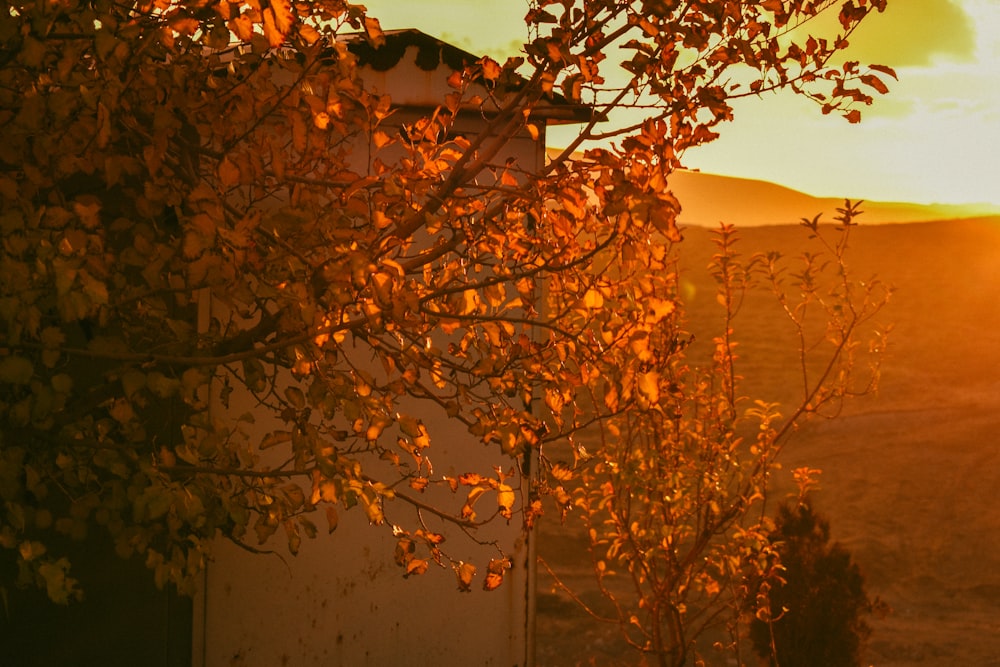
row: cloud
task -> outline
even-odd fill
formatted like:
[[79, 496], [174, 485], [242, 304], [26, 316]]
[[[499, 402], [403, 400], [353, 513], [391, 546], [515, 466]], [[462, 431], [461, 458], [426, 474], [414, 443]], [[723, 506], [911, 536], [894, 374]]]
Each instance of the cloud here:
[[975, 58], [976, 36], [973, 21], [963, 8], [961, 0], [897, 0], [889, 2], [885, 13], [869, 16], [851, 38], [851, 56], [861, 61], [884, 64], [894, 67], [925, 67], [943, 59], [967, 63]]

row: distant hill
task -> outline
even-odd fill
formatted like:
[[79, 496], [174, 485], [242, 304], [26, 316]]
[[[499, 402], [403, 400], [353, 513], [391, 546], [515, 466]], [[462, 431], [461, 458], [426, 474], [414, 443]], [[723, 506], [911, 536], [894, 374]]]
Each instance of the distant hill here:
[[[803, 218], [811, 218], [820, 213], [824, 221], [832, 221], [838, 209], [844, 205], [844, 197], [818, 197], [766, 181], [684, 170], [678, 170], [669, 176], [669, 187], [682, 204], [682, 210], [679, 220], [682, 225], [716, 227], [721, 221], [743, 227], [752, 227], [768, 225], [798, 224]], [[963, 205], [932, 204], [928, 205], [899, 202], [864, 201], [861, 207], [863, 215], [857, 222], [864, 224], [890, 224], [993, 217], [1000, 217], [1000, 206], [988, 203]], [[561, 149], [550, 147], [547, 151], [550, 157], [561, 153]], [[844, 196], [854, 201], [859, 200], [848, 193]]]
[[[670, 176], [670, 187], [681, 203], [683, 208], [680, 218], [682, 224], [714, 227], [721, 222], [732, 223], [742, 227], [779, 224], [797, 223], [803, 218], [822, 213], [824, 220], [832, 220], [837, 208], [844, 206], [844, 199], [815, 197], [786, 187], [763, 181], [690, 171], [677, 171]], [[861, 206], [864, 213], [858, 222], [873, 224], [920, 222], [1000, 215], [1000, 206], [982, 205], [925, 205], [895, 202], [866, 202]]]

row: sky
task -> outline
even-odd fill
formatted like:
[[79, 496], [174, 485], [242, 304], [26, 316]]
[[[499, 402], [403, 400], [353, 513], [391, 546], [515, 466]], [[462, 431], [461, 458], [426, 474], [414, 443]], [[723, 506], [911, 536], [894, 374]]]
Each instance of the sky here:
[[[686, 153], [685, 166], [712, 173], [768, 180], [814, 195], [885, 201], [961, 204], [984, 203], [1000, 204], [1000, 0], [889, 0], [887, 12], [869, 17], [852, 38], [850, 58], [894, 67], [900, 81], [887, 81], [891, 93], [863, 110], [863, 121], [855, 126], [838, 116], [823, 116], [814, 104], [788, 93], [736, 101], [734, 121], [723, 128], [719, 140]], [[501, 58], [516, 54], [527, 33], [522, 19], [528, 7], [525, 0], [362, 0], [384, 29], [417, 28], [475, 53]], [[559, 142], [559, 133], [552, 134], [550, 144]]]

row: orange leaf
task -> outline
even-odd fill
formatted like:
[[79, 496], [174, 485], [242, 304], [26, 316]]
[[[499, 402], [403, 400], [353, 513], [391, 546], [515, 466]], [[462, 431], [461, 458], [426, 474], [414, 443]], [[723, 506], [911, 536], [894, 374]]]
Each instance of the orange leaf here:
[[272, 48], [276, 48], [280, 46], [284, 43], [286, 33], [282, 32], [278, 26], [274, 12], [270, 9], [265, 11], [263, 16], [264, 20], [264, 34], [269, 44]]
[[509, 559], [505, 558], [501, 559], [491, 559], [483, 585], [483, 589], [487, 591], [491, 591], [496, 589], [503, 583], [503, 579], [506, 572], [511, 566]]
[[426, 541], [430, 546], [437, 546], [445, 541], [444, 535], [430, 531], [426, 531], [418, 528], [416, 535]]
[[494, 81], [499, 77], [502, 70], [498, 62], [488, 57], [483, 57], [480, 61], [482, 68], [482, 77], [490, 81]]
[[414, 558], [406, 564], [406, 573], [404, 574], [404, 578], [413, 575], [422, 575], [427, 571], [429, 564], [427, 560]]
[[190, 36], [196, 32], [200, 27], [198, 20], [192, 17], [177, 15], [169, 21], [169, 26], [178, 33]]
[[867, 74], [860, 77], [861, 81], [865, 84], [873, 88], [882, 94], [887, 94], [889, 91], [888, 87], [877, 77], [875, 75]]
[[380, 149], [387, 145], [393, 141], [391, 137], [385, 132], [381, 130], [376, 130], [372, 136], [373, 141], [376, 147]]
[[300, 24], [298, 31], [299, 36], [309, 45], [313, 44], [321, 38], [320, 33], [314, 28], [306, 24]]
[[228, 157], [224, 157], [218, 167], [218, 174], [221, 184], [227, 188], [238, 184], [240, 179], [240, 170], [238, 166], [231, 161]]
[[253, 38], [253, 21], [247, 15], [243, 14], [230, 20], [228, 24], [231, 29], [241, 41], [248, 42]]
[[874, 64], [875, 65], [869, 65], [869, 69], [877, 71], [883, 73], [892, 77], [898, 80], [898, 76], [893, 68], [887, 66]]
[[268, 146], [270, 150], [271, 160], [271, 168], [275, 177], [280, 181], [284, 180], [285, 176], [285, 156], [280, 146], [276, 145], [278, 143], [268, 140]]
[[294, 19], [289, 0], [270, 0], [270, 7], [269, 12], [273, 13], [277, 29], [284, 35], [287, 35], [293, 23]]
[[464, 473], [459, 476], [458, 480], [460, 484], [470, 486], [475, 486], [481, 483], [485, 479], [477, 473]]

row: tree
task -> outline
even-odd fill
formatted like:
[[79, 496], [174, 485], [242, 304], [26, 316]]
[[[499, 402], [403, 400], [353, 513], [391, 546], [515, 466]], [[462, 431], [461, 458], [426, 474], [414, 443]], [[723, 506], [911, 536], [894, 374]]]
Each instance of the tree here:
[[[848, 271], [847, 250], [858, 207], [848, 202], [840, 211], [836, 225], [821, 225], [818, 217], [801, 223], [818, 248], [797, 258], [786, 258], [776, 251], [740, 256], [735, 228], [725, 225], [715, 232], [716, 250], [709, 267], [717, 285], [718, 321], [708, 360], [693, 353], [692, 337], [677, 326], [634, 336], [612, 365], [635, 374], [634, 389], [640, 396], [636, 408], [616, 413], [618, 383], [609, 383], [591, 398], [612, 411], [601, 428], [576, 434], [574, 460], [557, 491], [565, 516], [576, 517], [589, 535], [590, 553], [599, 588], [615, 612], [610, 618], [585, 605], [593, 617], [620, 625], [627, 643], [660, 665], [711, 664], [714, 651], [730, 652], [740, 661], [748, 629], [746, 609], [770, 611], [770, 602], [759, 594], [757, 582], [780, 576], [785, 551], [774, 544], [775, 526], [765, 510], [773, 477], [780, 468], [779, 456], [806, 418], [839, 414], [845, 400], [870, 393], [877, 385], [883, 335], [872, 319], [886, 303], [892, 291], [874, 276], [860, 281]], [[785, 406], [748, 387], [738, 350], [741, 313], [764, 308], [769, 300], [776, 306], [767, 334], [783, 341], [785, 363], [798, 370], [800, 387], [769, 389], [786, 400]], [[679, 293], [683, 273], [675, 259], [657, 275], [666, 292]], [[817, 470], [799, 467], [793, 473], [804, 494], [813, 483]], [[712, 329], [711, 323], [680, 320], [687, 326], [699, 325], [699, 334]], [[557, 585], [574, 595], [553, 572]], [[628, 368], [634, 354], [641, 366]]]
[[[304, 538], [337, 527], [337, 512], [355, 507], [398, 538], [398, 561], [408, 575], [449, 561], [441, 541], [498, 520], [535, 522], [544, 491], [558, 495], [561, 482], [589, 473], [546, 462], [543, 448], [589, 427], [668, 414], [679, 388], [670, 372], [685, 348], [669, 254], [680, 240], [669, 182], [685, 151], [716, 138], [714, 128], [732, 117], [731, 99], [789, 88], [854, 121], [890, 69], [834, 61], [853, 29], [884, 1], [533, 2], [525, 20], [532, 33], [522, 58], [468, 62], [448, 80], [452, 90], [433, 111], [395, 131], [392, 99], [365, 88], [357, 54], [386, 43], [377, 20], [343, 0], [222, 3], [166, 1], [11, 2], [0, 15], [0, 192], [2, 345], [0, 349], [0, 546], [17, 561], [17, 574], [0, 585], [41, 584], [53, 600], [66, 603], [80, 592], [66, 558], [48, 547], [53, 533], [84, 539], [95, 530], [110, 535], [121, 555], [144, 557], [158, 582], [190, 590], [215, 537], [223, 536], [253, 549], [279, 532], [294, 555]], [[496, 157], [515, 136], [538, 134], [540, 115], [556, 93], [593, 108], [577, 137], [538, 174]], [[419, 417], [422, 403], [445, 411], [485, 447], [479, 470], [431, 477], [435, 437]], [[224, 421], [213, 408], [244, 391], [286, 425], [263, 434], [252, 429], [253, 413]], [[803, 34], [803, 26], [820, 13], [836, 14], [840, 32], [826, 41]], [[530, 456], [540, 454], [545, 484], [520, 493]], [[503, 554], [485, 564], [484, 587], [500, 586], [506, 566]], [[626, 107], [643, 115], [636, 123], [606, 124], [602, 120]], [[482, 132], [457, 133], [459, 119], [470, 113], [485, 120]], [[478, 566], [454, 562], [458, 586], [470, 587]], [[604, 61], [617, 45], [623, 54], [612, 73]], [[732, 351], [722, 344], [719, 361], [725, 372]], [[203, 312], [207, 298], [224, 309]]]

